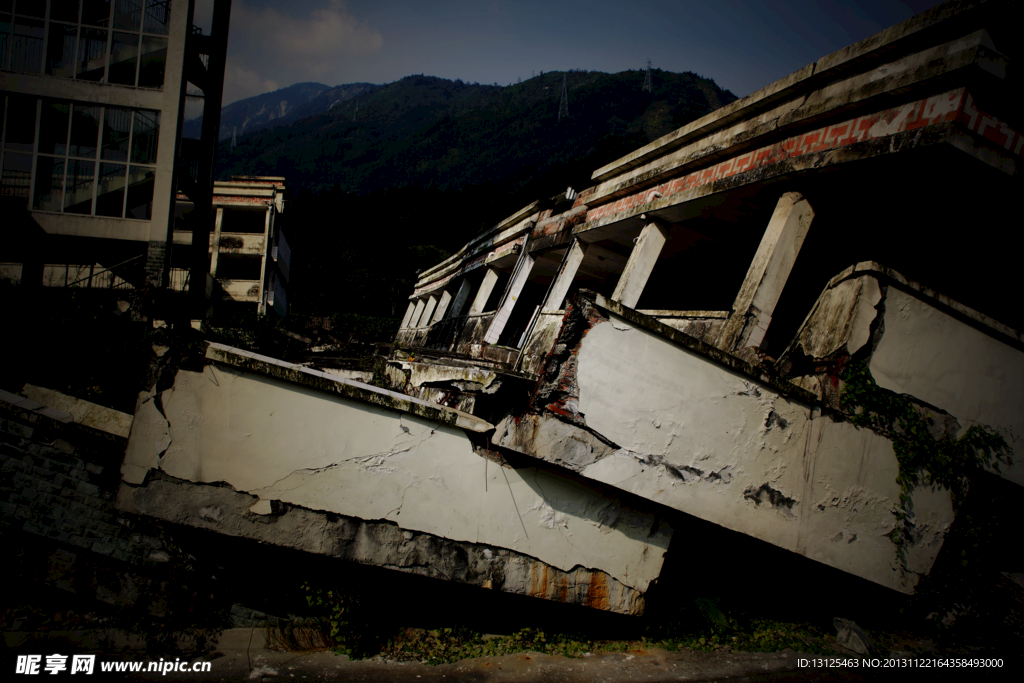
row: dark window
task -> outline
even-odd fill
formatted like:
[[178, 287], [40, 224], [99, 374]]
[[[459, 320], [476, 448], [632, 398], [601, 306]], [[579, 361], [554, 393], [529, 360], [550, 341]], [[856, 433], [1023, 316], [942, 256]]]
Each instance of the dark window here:
[[73, 25], [56, 23], [50, 23], [46, 64], [46, 73], [53, 76], [67, 78], [73, 77], [75, 64], [75, 53], [78, 27]]
[[92, 214], [92, 199], [94, 184], [95, 162], [89, 161], [70, 159], [67, 165], [67, 171], [65, 183], [64, 210], [67, 213]]
[[104, 27], [108, 26], [111, 13], [111, 7], [110, 0], [83, 0], [82, 23], [88, 25]]
[[155, 179], [154, 169], [145, 167], [136, 167], [132, 166], [129, 171], [127, 194], [126, 217], [140, 219], [152, 219], [152, 207]]
[[[159, 112], [73, 103], [45, 99], [41, 102], [38, 137], [36, 145], [36, 98], [10, 96], [2, 100], [6, 114], [4, 144], [6, 159], [3, 166], [3, 194], [31, 199], [34, 210], [131, 218], [151, 220], [156, 168], [149, 165], [155, 162], [159, 127]], [[31, 154], [17, 154], [22, 151], [38, 153], [34, 162]], [[31, 177], [35, 190], [29, 190]]]
[[221, 231], [226, 232], [251, 233], [264, 233], [266, 226], [266, 210], [255, 210], [233, 209], [226, 208], [223, 212]]
[[258, 257], [251, 257], [220, 254], [218, 258], [217, 277], [229, 280], [259, 280], [262, 266], [262, 259]]
[[134, 125], [132, 133], [131, 158], [132, 163], [155, 163], [157, 158], [157, 148], [159, 132], [159, 112], [135, 110], [134, 115]]
[[99, 29], [82, 29], [79, 42], [76, 78], [96, 82], [102, 81], [105, 71], [108, 31]]
[[70, 104], [44, 101], [41, 114], [39, 140], [39, 152], [45, 154], [59, 155], [64, 156], [67, 152], [67, 143], [69, 126]]
[[63, 204], [63, 194], [65, 159], [40, 156], [37, 159], [33, 208], [41, 210], [54, 211], [60, 211]]
[[9, 50], [10, 44], [9, 37], [11, 26], [11, 21], [12, 17], [6, 13], [0, 13], [0, 69], [6, 70], [9, 69]]
[[136, 82], [136, 73], [138, 58], [139, 35], [115, 32], [112, 39], [111, 45], [110, 68], [108, 76], [108, 83], [134, 86]]
[[14, 13], [22, 15], [41, 18], [45, 16], [46, 3], [45, 0], [17, 0]]
[[113, 28], [138, 32], [140, 27], [142, 12], [142, 4], [143, 0], [116, 0], [113, 17]]
[[79, 10], [80, 4], [79, 0], [51, 0], [50, 21], [63, 21], [75, 23], [79, 22]]
[[163, 88], [164, 80], [168, 40], [164, 38], [148, 36], [142, 36], [142, 54], [138, 85], [147, 88]]
[[0, 196], [28, 199], [29, 195], [32, 161], [32, 156], [28, 154], [5, 152], [3, 158], [2, 181], [0, 181]]
[[131, 125], [132, 113], [131, 109], [108, 107], [105, 110], [102, 135], [102, 159], [112, 161], [127, 161], [130, 129]]
[[145, 0], [146, 6], [143, 28], [144, 33], [153, 33], [163, 35], [167, 35], [169, 31], [169, 24], [171, 4], [170, 0]]
[[96, 203], [96, 215], [115, 217], [122, 217], [124, 201], [126, 178], [126, 166], [121, 164], [100, 163]]
[[36, 108], [36, 98], [28, 97], [10, 96], [8, 100], [7, 118], [4, 142], [5, 149], [10, 150], [32, 152], [35, 142]]
[[100, 106], [92, 106], [75, 105], [73, 109], [69, 152], [69, 156], [74, 156], [92, 158], [96, 158], [99, 133]]
[[43, 48], [44, 22], [40, 20], [15, 17], [10, 70], [26, 73], [40, 73], [43, 62]]

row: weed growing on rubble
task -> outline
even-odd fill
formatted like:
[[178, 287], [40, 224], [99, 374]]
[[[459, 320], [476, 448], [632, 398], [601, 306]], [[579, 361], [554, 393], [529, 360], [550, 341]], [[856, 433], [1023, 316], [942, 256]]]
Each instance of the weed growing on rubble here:
[[891, 533], [901, 570], [906, 572], [906, 542], [912, 539], [913, 527], [912, 491], [919, 485], [938, 485], [950, 491], [955, 516], [963, 504], [968, 490], [970, 473], [989, 466], [999, 472], [1000, 462], [1010, 464], [1009, 447], [1002, 436], [973, 424], [957, 439], [945, 433], [937, 437], [932, 434], [933, 421], [932, 414], [920, 408], [909, 398], [878, 387], [865, 362], [849, 364], [841, 377], [845, 384], [840, 397], [840, 406], [849, 412], [851, 423], [880, 432], [891, 439], [899, 467], [897, 482], [900, 487], [899, 506], [893, 510], [897, 523]]
[[608, 652], [626, 652], [657, 648], [673, 651], [687, 649], [707, 652], [720, 651], [752, 651], [771, 652], [789, 648], [800, 652], [819, 653], [834, 652], [834, 637], [810, 626], [759, 619], [741, 625], [735, 621], [716, 628], [703, 627], [658, 637], [643, 637], [638, 640], [597, 640], [577, 634], [551, 633], [535, 628], [524, 628], [512, 634], [484, 636], [466, 628], [406, 629], [392, 639], [380, 653], [390, 659], [419, 661], [432, 665], [448, 663], [470, 658], [508, 655], [527, 652], [575, 658]]
[[354, 658], [361, 658], [371, 656], [379, 651], [381, 638], [378, 628], [371, 625], [368, 613], [357, 595], [334, 588], [324, 588], [307, 582], [300, 585], [308, 606], [314, 614], [313, 625], [319, 630], [320, 640], [336, 652]]

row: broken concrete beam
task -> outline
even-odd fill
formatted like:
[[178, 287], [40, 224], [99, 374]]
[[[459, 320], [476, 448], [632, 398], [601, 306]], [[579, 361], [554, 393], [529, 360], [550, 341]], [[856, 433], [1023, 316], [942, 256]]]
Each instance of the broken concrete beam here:
[[668, 238], [669, 227], [659, 222], [653, 221], [646, 224], [639, 235], [625, 267], [617, 283], [612, 299], [630, 308], [635, 308], [665, 244]]
[[572, 348], [556, 356], [544, 375], [559, 386], [563, 402], [551, 403], [552, 393], [533, 405], [540, 415], [502, 421], [494, 434], [495, 443], [575, 470], [584, 476], [760, 539], [900, 591], [911, 593], [919, 577], [930, 570], [953, 516], [949, 491], [920, 488], [913, 491], [912, 541], [907, 544], [905, 573], [901, 570], [891, 532], [898, 523], [891, 510], [899, 504], [898, 465], [889, 439], [823, 413], [805, 393], [776, 379], [759, 379], [741, 363], [692, 339], [685, 345], [673, 340], [685, 336], [596, 295], [598, 314], [576, 313], [579, 321], [567, 321], [560, 343]]
[[[643, 611], [643, 593], [659, 573], [672, 530], [655, 512], [627, 502], [569, 472], [541, 466], [513, 466], [493, 454], [479, 452], [458, 424], [468, 416], [409, 397], [329, 377], [251, 354], [217, 346], [207, 352], [215, 360], [200, 372], [178, 370], [172, 387], [144, 397], [137, 412], [123, 467], [122, 504], [155, 516], [276, 543], [295, 536], [294, 518], [282, 526], [275, 512], [281, 505], [330, 518], [337, 516], [388, 526], [388, 534], [424, 535], [450, 552], [507, 552], [501, 589], [634, 614]], [[425, 555], [396, 562], [390, 542], [381, 541], [356, 560], [441, 577], [446, 560]], [[310, 531], [300, 547], [347, 558], [355, 550], [329, 550], [330, 537]], [[175, 479], [176, 495], [158, 492], [168, 486], [165, 475]], [[464, 577], [455, 573], [445, 578], [477, 582]], [[346, 390], [332, 389], [326, 382], [345, 385]]]
[[349, 561], [526, 596], [536, 597], [626, 614], [640, 614], [645, 610], [642, 592], [610, 577], [606, 572], [579, 566], [564, 571], [527, 555], [497, 546], [446, 538], [442, 536], [404, 529], [395, 521], [368, 520], [282, 503], [268, 504], [264, 514], [251, 512], [259, 504], [258, 497], [226, 487], [193, 483], [155, 472], [143, 487], [122, 486], [116, 503], [121, 509], [175, 523]]
[[733, 305], [732, 314], [722, 329], [717, 344], [719, 348], [731, 352], [749, 347], [760, 348], [779, 299], [814, 218], [814, 211], [800, 193], [790, 192], [781, 195]]
[[793, 342], [779, 362], [792, 382], [818, 394], [822, 400], [838, 408], [839, 368], [852, 357], [865, 358], [869, 372], [880, 388], [911, 398], [938, 421], [952, 424], [951, 437], [962, 436], [972, 424], [999, 434], [1007, 442], [1011, 464], [1000, 467], [999, 475], [1024, 486], [1024, 344], [1017, 333], [876, 263], [866, 262], [831, 280]]

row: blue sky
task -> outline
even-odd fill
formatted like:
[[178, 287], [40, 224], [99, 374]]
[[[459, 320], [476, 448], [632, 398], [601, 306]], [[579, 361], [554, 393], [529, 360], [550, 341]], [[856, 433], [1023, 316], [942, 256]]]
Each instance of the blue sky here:
[[[791, 0], [632, 0], [628, 2], [593, 0], [289, 0], [233, 0], [224, 104], [303, 81], [317, 81], [331, 86], [354, 82], [386, 83], [417, 73], [473, 82], [510, 84], [539, 72], [579, 69], [613, 72], [641, 68], [649, 57], [655, 67], [675, 72], [692, 71], [709, 78], [741, 97], [839, 49], [941, 3], [936, 0]], [[209, 0], [197, 0], [196, 23], [209, 29]]]

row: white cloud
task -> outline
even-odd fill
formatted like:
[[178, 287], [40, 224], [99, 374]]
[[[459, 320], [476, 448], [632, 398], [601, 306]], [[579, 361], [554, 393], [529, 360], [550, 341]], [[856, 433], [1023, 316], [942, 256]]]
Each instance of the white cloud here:
[[225, 104], [297, 82], [316, 81], [337, 86], [335, 74], [341, 74], [354, 62], [378, 52], [383, 47], [383, 38], [380, 32], [352, 15], [343, 0], [324, 0], [323, 6], [313, 9], [305, 17], [293, 16], [272, 7], [251, 8], [242, 0], [235, 0], [232, 6], [224, 100]]

